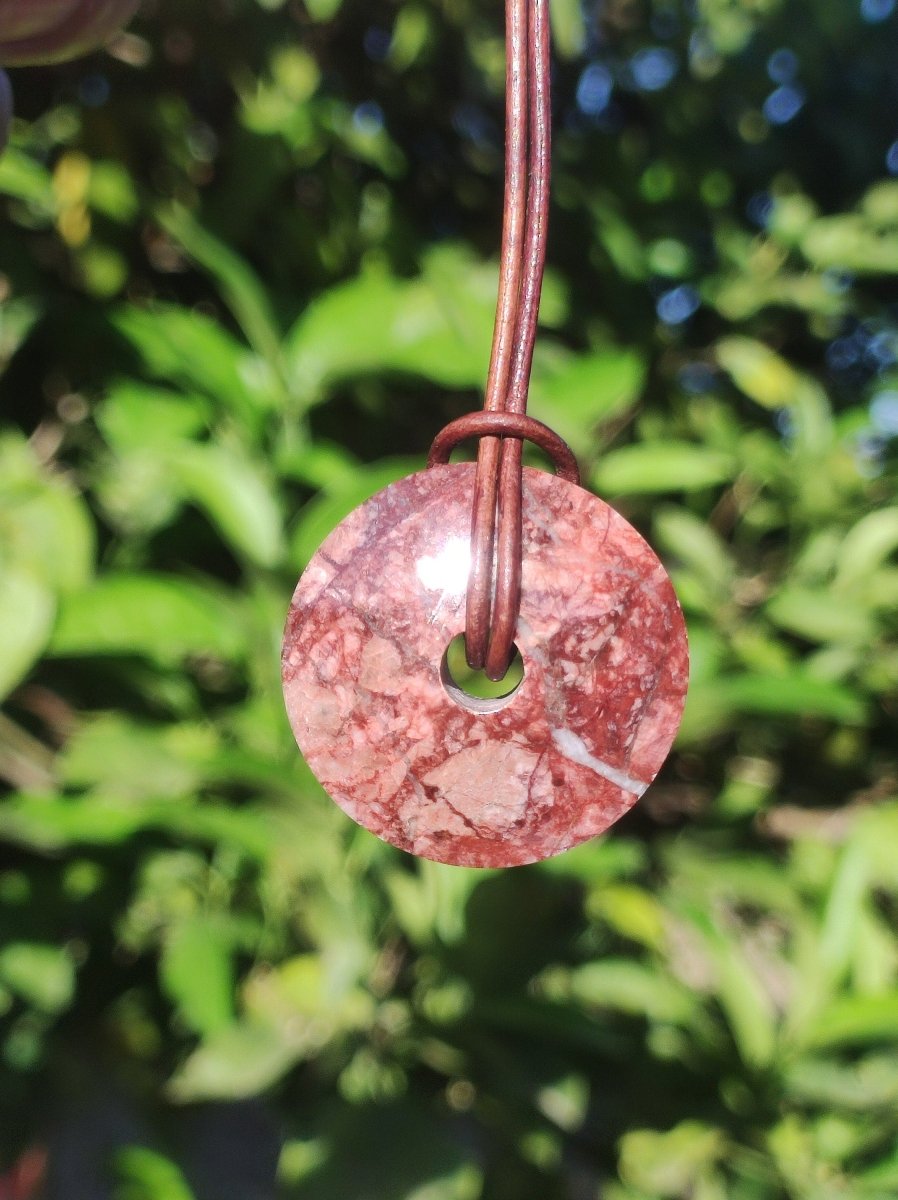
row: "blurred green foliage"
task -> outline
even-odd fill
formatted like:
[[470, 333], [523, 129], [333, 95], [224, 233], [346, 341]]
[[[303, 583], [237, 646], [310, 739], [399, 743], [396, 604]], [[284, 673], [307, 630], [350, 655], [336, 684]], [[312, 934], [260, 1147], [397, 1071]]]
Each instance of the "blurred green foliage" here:
[[278, 640], [292, 585], [322, 536], [363, 498], [422, 464], [430, 438], [446, 420], [479, 405], [489, 350], [501, 203], [502, 7], [473, 0], [155, 0], [108, 54], [52, 71], [18, 72], [16, 136], [0, 164], [0, 395], [0, 771], [9, 788], [0, 810], [0, 1160], [43, 1138], [48, 1107], [104, 1073], [156, 1129], [155, 1149], [133, 1146], [109, 1165], [121, 1200], [189, 1200], [192, 1187], [165, 1132], [182, 1105], [264, 1095], [285, 1133], [279, 1180], [283, 1197], [369, 1200], [887, 1200], [898, 1188], [898, 778], [895, 762], [898, 599], [898, 177], [894, 0], [556, 1], [556, 180], [550, 264], [531, 410], [570, 439], [592, 485], [641, 527], [670, 565], [690, 624], [694, 679], [679, 748], [646, 800], [607, 837], [538, 867], [491, 874], [415, 863], [353, 827], [326, 798], [296, 754], [279, 698]]

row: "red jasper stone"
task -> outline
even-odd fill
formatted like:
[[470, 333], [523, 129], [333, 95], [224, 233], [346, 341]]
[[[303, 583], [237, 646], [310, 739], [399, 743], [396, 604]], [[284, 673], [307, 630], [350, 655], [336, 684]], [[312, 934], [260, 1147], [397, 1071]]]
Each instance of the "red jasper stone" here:
[[356, 510], [326, 539], [300, 580], [289, 612], [283, 654], [283, 679], [287, 709], [296, 739], [314, 773], [341, 808], [358, 823], [403, 850], [448, 864], [500, 868], [539, 861], [601, 833], [631, 807], [651, 783], [670, 750], [682, 714], [688, 678], [688, 653], [683, 616], [665, 570], [641, 536], [614, 509], [583, 489], [540, 471], [525, 468], [523, 497], [524, 551], [520, 617], [516, 637], [526, 674], [515, 692], [498, 700], [476, 700], [455, 687], [443, 663], [448, 645], [464, 628], [474, 465], [460, 464], [434, 467], [393, 484]]

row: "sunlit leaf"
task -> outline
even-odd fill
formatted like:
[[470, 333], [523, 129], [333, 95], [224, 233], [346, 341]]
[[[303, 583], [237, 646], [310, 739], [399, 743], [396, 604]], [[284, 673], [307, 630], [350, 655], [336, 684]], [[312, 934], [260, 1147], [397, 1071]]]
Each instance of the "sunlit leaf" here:
[[532, 392], [532, 414], [550, 425], [569, 442], [575, 452], [585, 454], [594, 449], [594, 429], [597, 424], [620, 416], [637, 402], [645, 379], [645, 365], [639, 354], [631, 350], [605, 350], [586, 355], [571, 357], [537, 375]]
[[12, 570], [29, 572], [34, 579], [52, 590], [66, 591], [83, 586], [93, 573], [96, 535], [87, 505], [69, 483], [53, 476], [41, 468], [29, 446], [17, 437], [0, 438], [0, 554]]
[[343, 0], [306, 0], [306, 7], [311, 17], [316, 21], [327, 21], [333, 19], [337, 14], [342, 6]]
[[109, 573], [91, 587], [65, 597], [50, 644], [50, 653], [57, 656], [80, 656], [126, 654], [145, 655], [162, 663], [173, 664], [193, 655], [212, 655], [231, 660], [242, 652], [242, 633], [235, 609], [222, 592], [176, 577]]
[[46, 219], [56, 212], [57, 202], [53, 189], [51, 174], [42, 163], [14, 147], [8, 147], [0, 157], [0, 193], [26, 202], [37, 215]]
[[43, 1012], [52, 1013], [68, 1008], [73, 998], [75, 990], [75, 971], [73, 962], [64, 949], [52, 945], [26, 942], [13, 942], [0, 949], [0, 981], [30, 1004]]
[[[418, 278], [400, 279], [381, 269], [367, 271], [319, 296], [302, 314], [286, 338], [285, 353], [294, 384], [309, 404], [322, 400], [327, 387], [341, 380], [388, 372], [414, 374], [444, 386], [482, 388], [485, 384], [490, 352], [497, 283], [495, 266], [475, 260], [469, 251], [459, 246], [442, 246], [430, 253]], [[549, 279], [546, 286], [541, 313], [546, 325], [557, 321], [564, 304], [559, 288]]]
[[843, 599], [832, 591], [793, 587], [784, 589], [769, 600], [765, 608], [768, 617], [777, 625], [808, 640], [820, 642], [839, 641], [867, 644], [875, 635], [875, 625], [869, 613], [855, 605], [847, 605]]
[[249, 266], [229, 247], [200, 225], [183, 205], [174, 205], [159, 210], [158, 217], [163, 226], [203, 268], [209, 271], [219, 285], [223, 298], [229, 305], [253, 348], [279, 374], [282, 367], [279, 330], [263, 287]]
[[582, 52], [586, 39], [586, 25], [582, 8], [577, 0], [552, 0], [551, 9], [552, 27], [555, 44], [561, 54], [567, 57], [573, 57]]
[[285, 1074], [302, 1054], [300, 1048], [291, 1046], [289, 1037], [267, 1024], [240, 1023], [222, 1028], [211, 1036], [190, 1056], [171, 1081], [169, 1089], [171, 1095], [178, 1103], [202, 1100], [234, 1100], [254, 1095], [268, 1088]]
[[225, 539], [239, 554], [262, 566], [274, 566], [279, 560], [283, 550], [282, 520], [277, 501], [261, 467], [239, 452], [224, 446], [205, 444], [185, 445], [172, 449], [169, 458], [170, 469], [186, 495], [206, 511]]
[[609, 959], [585, 964], [570, 974], [570, 993], [578, 1002], [656, 1021], [689, 1024], [694, 1018], [697, 1007], [696, 998], [677, 983], [638, 963], [624, 959]]
[[150, 307], [127, 306], [117, 310], [112, 317], [114, 327], [132, 343], [150, 377], [209, 397], [225, 412], [234, 412], [254, 429], [260, 411], [270, 410], [276, 402], [266, 378], [249, 351], [221, 326], [208, 317], [185, 308], [156, 302]]
[[837, 582], [843, 585], [855, 584], [864, 580], [879, 566], [898, 550], [898, 507], [889, 507], [866, 515], [852, 527], [841, 541], [838, 561]]
[[667, 1198], [679, 1197], [693, 1190], [701, 1174], [715, 1163], [726, 1152], [726, 1139], [722, 1131], [697, 1122], [685, 1121], [666, 1133], [637, 1130], [627, 1134], [622, 1141], [620, 1167], [624, 1179], [656, 1196]]
[[863, 698], [846, 687], [794, 673], [788, 676], [750, 674], [735, 676], [716, 685], [716, 690], [719, 700], [730, 705], [737, 711], [759, 714], [805, 717], [819, 717], [836, 721], [859, 722], [864, 719], [866, 708]]
[[76, 730], [64, 749], [59, 767], [62, 779], [69, 786], [87, 789], [94, 788], [124, 799], [190, 795], [200, 784], [218, 746], [215, 729], [199, 724], [176, 723], [155, 725], [130, 720], [119, 714], [104, 714], [84, 723]]
[[55, 604], [51, 591], [27, 572], [9, 568], [0, 573], [0, 698], [4, 698], [24, 677], [40, 656], [48, 641], [53, 623]]
[[802, 385], [801, 378], [790, 364], [763, 343], [743, 337], [730, 337], [719, 342], [716, 348], [718, 360], [743, 392], [765, 408], [792, 408]]
[[660, 545], [693, 570], [704, 585], [713, 588], [717, 594], [732, 582], [734, 565], [732, 556], [722, 539], [704, 522], [684, 509], [665, 506], [655, 517], [655, 527]]
[[212, 919], [198, 916], [179, 922], [173, 927], [163, 947], [160, 969], [160, 978], [162, 985], [191, 1029], [204, 1036], [211, 1036], [228, 1027], [234, 1017], [232, 946], [223, 928]]
[[593, 484], [599, 493], [609, 497], [636, 493], [690, 492], [718, 486], [732, 479], [735, 469], [734, 460], [719, 451], [695, 444], [668, 441], [664, 443], [647, 443], [625, 447], [608, 453], [598, 463], [593, 476]]
[[817, 1049], [826, 1049], [870, 1045], [880, 1042], [893, 1043], [898, 1037], [898, 992], [891, 991], [880, 995], [864, 996], [848, 995], [836, 1000], [824, 1010], [807, 1031], [805, 1036], [808, 1045]]
[[126, 1187], [127, 1200], [194, 1200], [194, 1195], [178, 1167], [159, 1153], [142, 1146], [131, 1146], [119, 1151], [115, 1156], [114, 1165], [120, 1183]]
[[118, 382], [110, 389], [96, 414], [96, 420], [107, 441], [119, 452], [150, 450], [161, 455], [174, 444], [201, 433], [208, 420], [210, 407], [207, 398], [170, 391], [129, 380]]

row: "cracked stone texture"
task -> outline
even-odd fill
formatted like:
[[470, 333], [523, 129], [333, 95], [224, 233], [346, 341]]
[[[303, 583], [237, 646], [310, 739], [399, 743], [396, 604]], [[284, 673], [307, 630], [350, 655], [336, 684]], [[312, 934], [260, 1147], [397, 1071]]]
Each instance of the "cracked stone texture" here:
[[515, 866], [548, 858], [603, 832], [638, 800], [662, 766], [680, 723], [688, 679], [688, 655], [684, 622], [673, 588], [661, 564], [641, 536], [607, 504], [579, 487], [528, 467], [524, 473], [524, 553], [521, 610], [516, 639], [526, 669], [522, 684], [510, 697], [478, 707], [444, 682], [442, 663], [448, 644], [463, 631], [474, 464], [435, 467], [393, 484], [351, 514], [324, 542], [298, 583], [287, 622], [283, 654], [283, 679], [287, 710], [298, 744], [318, 779], [340, 807], [361, 825], [403, 850], [448, 864], [485, 867]]

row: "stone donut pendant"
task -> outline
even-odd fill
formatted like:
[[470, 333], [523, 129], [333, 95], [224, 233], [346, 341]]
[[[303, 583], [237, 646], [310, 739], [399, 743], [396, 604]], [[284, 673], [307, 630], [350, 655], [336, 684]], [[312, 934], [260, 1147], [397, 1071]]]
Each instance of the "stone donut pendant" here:
[[327, 537], [299, 581], [288, 617], [282, 660], [286, 707], [297, 742], [315, 775], [338, 805], [360, 825], [405, 851], [447, 864], [503, 868], [546, 859], [603, 832], [636, 802], [659, 772], [680, 724], [687, 684], [688, 654], [684, 620], [670, 580], [648, 544], [617, 512], [581, 487], [527, 467], [523, 482], [523, 565], [520, 616], [515, 640], [524, 664], [524, 678], [514, 692], [497, 700], [476, 700], [455, 687], [445, 665], [447, 646], [464, 629], [474, 464], [436, 466], [392, 484], [352, 513]]

